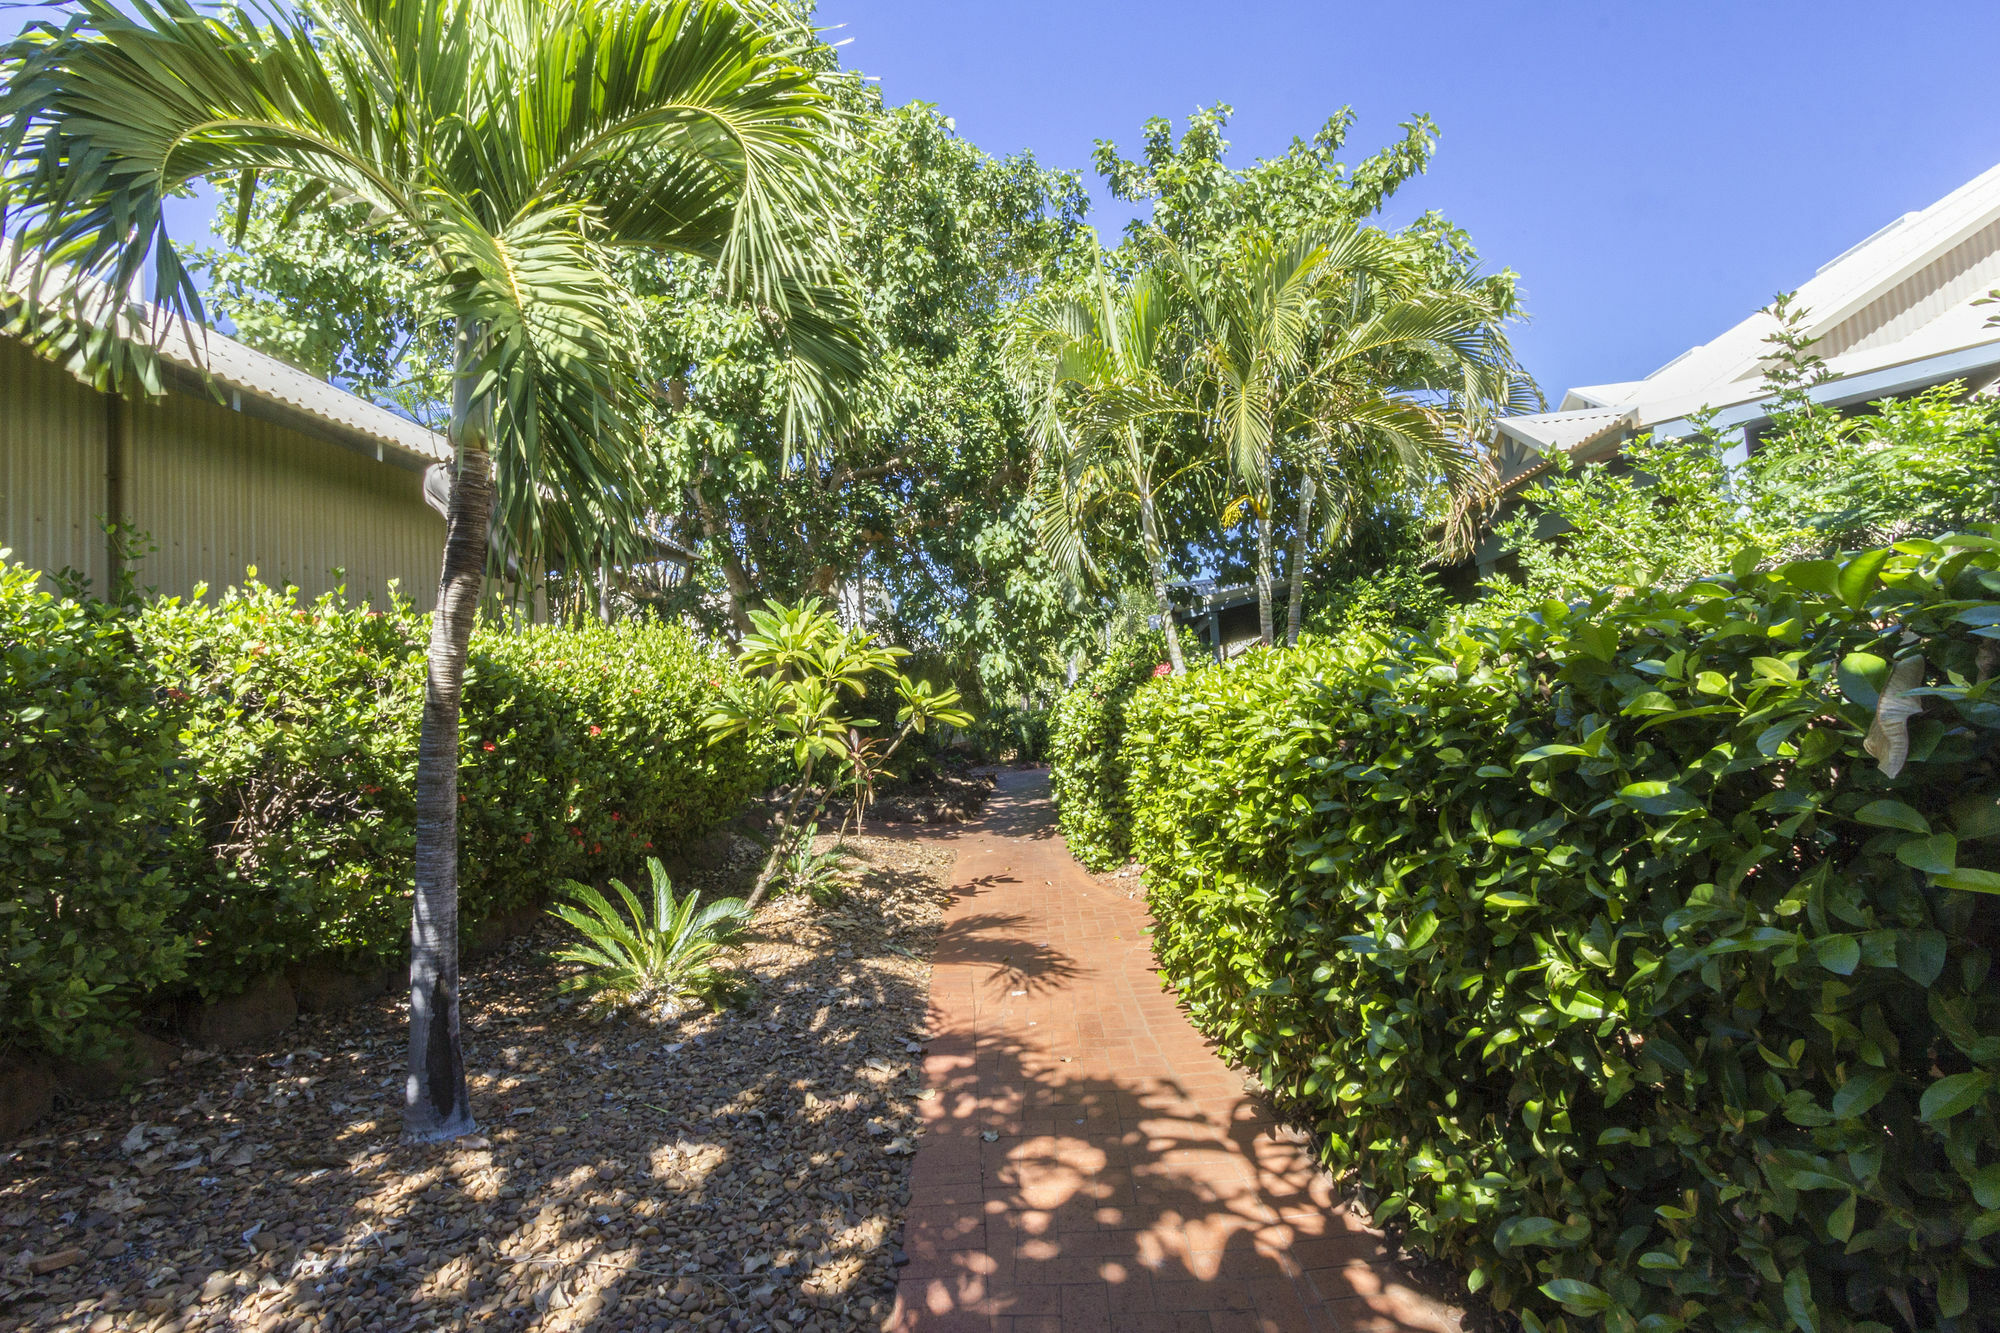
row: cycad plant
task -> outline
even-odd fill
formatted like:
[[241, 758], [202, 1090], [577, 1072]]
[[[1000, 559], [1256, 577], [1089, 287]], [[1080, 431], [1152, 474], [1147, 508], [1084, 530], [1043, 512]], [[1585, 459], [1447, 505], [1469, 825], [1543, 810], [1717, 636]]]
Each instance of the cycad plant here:
[[372, 224], [420, 266], [428, 308], [456, 340], [457, 358], [449, 432], [453, 458], [448, 527], [430, 650], [417, 773], [410, 1052], [403, 1135], [422, 1142], [471, 1133], [458, 1022], [456, 785], [460, 702], [468, 641], [484, 590], [495, 514], [526, 569], [537, 552], [636, 551], [647, 485], [636, 419], [648, 392], [617, 256], [640, 248], [708, 259], [786, 353], [791, 425], [808, 432], [841, 383], [867, 370], [832, 277], [839, 194], [827, 144], [838, 130], [828, 100], [779, 28], [784, 8], [754, 0], [314, 0], [208, 11], [183, 0], [73, 0], [67, 23], [33, 23], [0, 52], [0, 154], [15, 333], [113, 387], [157, 384], [152, 331], [121, 301], [150, 267], [160, 309], [172, 320], [199, 322], [202, 301], [166, 230], [163, 201], [195, 180], [233, 188], [243, 218], [261, 185], [281, 177], [302, 206], [325, 200], [365, 203]]
[[751, 912], [742, 899], [724, 898], [702, 907], [698, 891], [676, 899], [669, 876], [658, 858], [647, 859], [652, 883], [652, 912], [646, 914], [638, 897], [619, 879], [609, 881], [627, 909], [621, 913], [598, 889], [570, 880], [565, 890], [571, 902], [557, 904], [551, 912], [576, 929], [585, 939], [556, 953], [557, 960], [582, 965], [586, 970], [565, 980], [558, 989], [585, 995], [603, 1008], [644, 1010], [688, 995], [710, 1003], [731, 990], [729, 975], [715, 966], [715, 957], [735, 940]]
[[817, 823], [808, 823], [786, 860], [780, 878], [785, 891], [807, 894], [817, 904], [830, 905], [838, 901], [841, 895], [841, 881], [848, 859], [844, 844], [838, 840], [824, 852], [814, 850], [820, 827]]

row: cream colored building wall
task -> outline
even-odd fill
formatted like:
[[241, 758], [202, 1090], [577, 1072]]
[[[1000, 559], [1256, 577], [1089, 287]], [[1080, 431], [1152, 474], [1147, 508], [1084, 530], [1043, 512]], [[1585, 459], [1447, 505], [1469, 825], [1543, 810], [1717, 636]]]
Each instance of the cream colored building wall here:
[[265, 583], [295, 582], [308, 599], [344, 583], [349, 599], [386, 606], [392, 579], [421, 611], [433, 606], [445, 524], [421, 499], [421, 473], [204, 398], [175, 391], [158, 400], [120, 405], [124, 423], [114, 473], [111, 446], [114, 407], [108, 400], [9, 340], [0, 341], [0, 546], [12, 547], [14, 560], [52, 573], [67, 564], [88, 574], [101, 591], [110, 566], [100, 522], [116, 490], [123, 518], [157, 548], [133, 562], [135, 583], [167, 595], [188, 595], [201, 583], [214, 590], [242, 582], [250, 565]]
[[10, 560], [52, 574], [68, 567], [86, 576], [95, 590], [104, 590], [109, 570], [106, 539], [101, 524], [105, 512], [109, 401], [13, 340], [0, 338], [0, 548], [11, 548]]

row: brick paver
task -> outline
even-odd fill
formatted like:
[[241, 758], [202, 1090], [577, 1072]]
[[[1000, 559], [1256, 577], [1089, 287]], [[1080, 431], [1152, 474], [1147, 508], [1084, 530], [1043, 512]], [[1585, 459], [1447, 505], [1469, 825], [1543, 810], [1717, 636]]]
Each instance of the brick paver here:
[[903, 1269], [891, 1328], [925, 1333], [1132, 1330], [1150, 1333], [1390, 1333], [1395, 1330], [1455, 1333], [1457, 1313], [1415, 1290], [1379, 1236], [1339, 1205], [1308, 1149], [1268, 1117], [1160, 987], [1136, 880], [1095, 880], [1069, 856], [1054, 829], [1044, 773], [1006, 772], [983, 820], [955, 835], [954, 897], [935, 956], [925, 1131], [914, 1163]]

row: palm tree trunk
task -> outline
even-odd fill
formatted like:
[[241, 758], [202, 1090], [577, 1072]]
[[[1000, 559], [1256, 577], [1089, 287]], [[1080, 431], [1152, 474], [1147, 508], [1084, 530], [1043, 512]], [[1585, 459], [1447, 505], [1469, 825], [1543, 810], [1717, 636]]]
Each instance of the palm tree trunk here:
[[1256, 517], [1258, 561], [1256, 575], [1256, 584], [1258, 595], [1260, 632], [1262, 643], [1267, 646], [1274, 645], [1273, 589], [1274, 585], [1272, 528], [1269, 503], [1270, 497], [1267, 492], [1262, 507]]
[[1316, 488], [1315, 479], [1308, 475], [1303, 481], [1301, 489], [1297, 531], [1294, 538], [1289, 579], [1286, 646], [1297, 646], [1302, 617], [1304, 569], [1308, 550], [1308, 537]]
[[[454, 388], [455, 469], [437, 609], [433, 612], [416, 781], [415, 888], [412, 917], [410, 1031], [403, 1138], [412, 1143], [440, 1142], [474, 1132], [460, 1039], [457, 865], [457, 790], [460, 706], [468, 647], [482, 592], [488, 557], [494, 488], [488, 444], [489, 412], [470, 403], [472, 376], [462, 371]], [[473, 358], [476, 336], [469, 330], [460, 330], [460, 365], [464, 368]]]
[[1159, 531], [1154, 498], [1150, 486], [1142, 483], [1139, 488], [1143, 545], [1153, 589], [1164, 632], [1170, 662], [1175, 674], [1185, 674], [1186, 668], [1172, 604], [1167, 590], [1166, 567]]

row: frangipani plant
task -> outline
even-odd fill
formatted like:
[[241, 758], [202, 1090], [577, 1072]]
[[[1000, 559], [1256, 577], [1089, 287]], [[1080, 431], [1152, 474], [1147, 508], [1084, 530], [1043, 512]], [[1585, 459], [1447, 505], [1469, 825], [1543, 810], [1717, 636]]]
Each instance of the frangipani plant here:
[[[955, 687], [935, 688], [927, 681], [912, 681], [896, 668], [906, 649], [878, 645], [864, 629], [844, 629], [818, 598], [790, 606], [774, 602], [750, 614], [754, 630], [740, 642], [739, 677], [726, 685], [721, 703], [703, 722], [713, 742], [736, 734], [768, 734], [787, 750], [797, 775], [779, 818], [772, 846], [747, 902], [752, 909], [760, 904], [801, 841], [842, 786], [852, 787], [854, 827], [858, 827], [876, 781], [909, 735], [923, 733], [933, 722], [965, 727], [972, 722]], [[891, 738], [863, 735], [880, 724], [876, 719], [847, 714], [848, 703], [864, 696], [872, 676], [888, 676], [900, 701]]]

